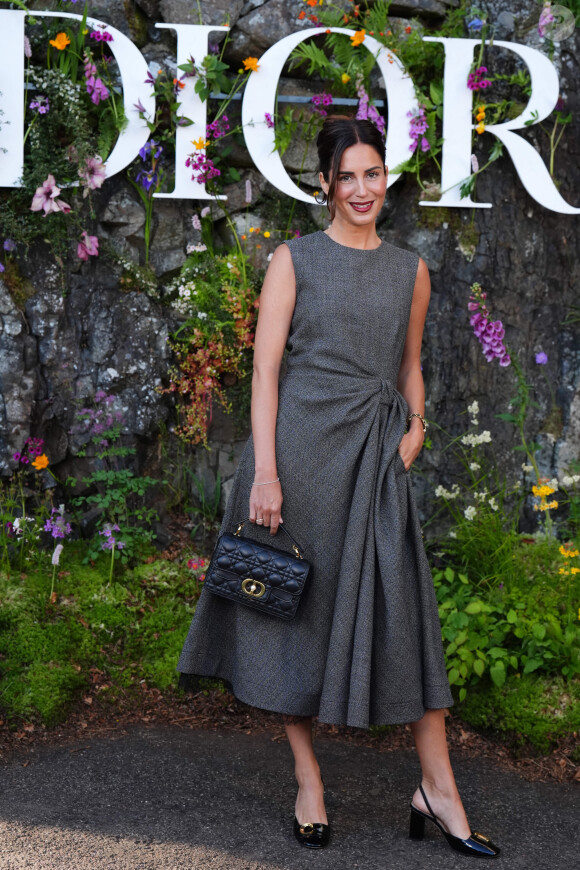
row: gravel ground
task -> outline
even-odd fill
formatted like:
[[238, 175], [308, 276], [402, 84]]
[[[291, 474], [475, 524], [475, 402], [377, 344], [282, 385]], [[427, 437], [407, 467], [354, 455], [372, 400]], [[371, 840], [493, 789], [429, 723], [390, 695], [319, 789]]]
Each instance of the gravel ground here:
[[[408, 840], [408, 803], [420, 776], [415, 754], [405, 750], [389, 753], [319, 737], [316, 746], [326, 782], [328, 811], [333, 830], [331, 845], [324, 851], [310, 853], [295, 842], [291, 832], [295, 791], [289, 746], [268, 734], [248, 735], [237, 732], [190, 730], [174, 726], [136, 726], [121, 735], [85, 739], [58, 746], [42, 746], [16, 754], [0, 770], [0, 870], [189, 870], [431, 870], [465, 868], [471, 859], [452, 852], [433, 825], [422, 843]], [[496, 767], [490, 760], [453, 754], [455, 774], [473, 827], [490, 836], [504, 851], [495, 867], [505, 870], [568, 870], [578, 862], [578, 819], [580, 788], [575, 784], [527, 782], [513, 772]]]

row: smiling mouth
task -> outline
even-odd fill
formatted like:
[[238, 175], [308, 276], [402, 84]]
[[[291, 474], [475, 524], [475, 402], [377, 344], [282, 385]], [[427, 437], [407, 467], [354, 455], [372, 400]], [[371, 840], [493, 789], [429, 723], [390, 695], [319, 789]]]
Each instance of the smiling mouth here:
[[374, 202], [372, 201], [361, 203], [357, 203], [351, 202], [349, 203], [354, 210], [359, 213], [365, 213], [371, 210], [373, 206]]

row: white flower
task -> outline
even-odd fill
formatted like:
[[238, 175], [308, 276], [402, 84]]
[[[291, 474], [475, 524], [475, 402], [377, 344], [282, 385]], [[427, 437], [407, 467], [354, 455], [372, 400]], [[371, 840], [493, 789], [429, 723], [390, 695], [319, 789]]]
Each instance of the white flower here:
[[556, 491], [558, 490], [558, 480], [557, 478], [553, 478], [548, 482], [548, 486], [549, 486]]
[[464, 516], [469, 520], [473, 520], [476, 515], [476, 508], [472, 505], [467, 507], [464, 511]]
[[210, 212], [210, 207], [204, 207], [201, 211], [200, 213], [201, 217], [202, 218], [206, 217]]
[[58, 566], [59, 562], [60, 556], [64, 548], [62, 544], [58, 544], [55, 548], [52, 557], [51, 561], [53, 566]]
[[208, 316], [206, 312], [199, 311], [197, 314], [197, 317], [202, 320], [207, 319]]
[[448, 534], [449, 537], [455, 539], [457, 538], [457, 535], [455, 531], [451, 530]]
[[487, 497], [487, 492], [488, 491], [484, 490], [483, 491], [474, 493], [474, 497], [476, 501], [484, 501]]
[[498, 511], [499, 507], [496, 501], [495, 497], [491, 497], [488, 501], [489, 506], [490, 506], [493, 511]]
[[458, 484], [454, 484], [451, 492], [441, 485], [436, 488], [435, 493], [436, 497], [440, 497], [448, 500], [452, 500], [458, 497], [460, 491]]
[[470, 421], [472, 425], [477, 426], [478, 422], [479, 406], [477, 400], [474, 400], [471, 405], [467, 406], [467, 410], [470, 416]]
[[580, 475], [576, 474], [571, 476], [565, 475], [562, 479], [562, 485], [565, 487], [569, 487], [573, 486], [580, 481]]
[[469, 433], [465, 435], [460, 439], [462, 444], [473, 447], [483, 443], [490, 443], [492, 439], [489, 430], [485, 430], [479, 434], [475, 434]]
[[533, 471], [533, 466], [525, 463], [523, 463], [521, 467], [522, 467], [522, 470], [526, 473]]
[[479, 463], [475, 462], [471, 462], [469, 465], [469, 469], [473, 471], [476, 471], [480, 469], [481, 467]]

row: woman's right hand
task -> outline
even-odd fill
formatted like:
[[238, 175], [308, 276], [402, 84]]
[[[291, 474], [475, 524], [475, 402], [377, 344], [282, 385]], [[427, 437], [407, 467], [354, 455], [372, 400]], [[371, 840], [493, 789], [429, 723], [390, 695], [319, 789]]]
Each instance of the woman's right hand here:
[[249, 518], [250, 522], [270, 528], [270, 534], [275, 535], [278, 529], [279, 524], [283, 522], [281, 515], [281, 508], [283, 500], [282, 492], [280, 482], [276, 482], [263, 485], [254, 485], [251, 490], [249, 506]]

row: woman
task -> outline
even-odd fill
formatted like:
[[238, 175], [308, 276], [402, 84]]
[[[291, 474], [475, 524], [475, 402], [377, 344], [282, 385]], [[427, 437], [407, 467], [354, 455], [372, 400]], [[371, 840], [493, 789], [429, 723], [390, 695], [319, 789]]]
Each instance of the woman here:
[[[411, 837], [422, 838], [425, 817], [437, 823], [453, 849], [493, 858], [500, 852], [488, 839], [470, 831], [449, 762], [444, 725], [445, 709], [453, 703], [445, 668], [436, 602], [408, 473], [424, 441], [424, 388], [420, 364], [420, 347], [430, 291], [427, 267], [416, 255], [382, 242], [374, 228], [386, 194], [387, 174], [383, 139], [371, 122], [332, 116], [326, 120], [317, 140], [321, 183], [332, 221], [330, 229], [282, 244], [273, 255], [262, 289], [256, 337], [252, 389], [252, 432], [237, 471], [223, 524], [224, 532], [249, 513], [253, 536], [274, 535], [283, 519], [314, 568], [295, 618], [287, 623], [203, 591], [178, 666], [184, 688], [193, 674], [225, 678], [237, 698], [251, 705], [283, 714], [299, 786], [293, 831], [302, 845], [317, 848], [327, 845], [330, 831], [324, 805], [323, 786], [312, 743], [311, 716], [324, 722], [357, 726], [411, 722], [424, 777], [411, 803]], [[287, 373], [279, 385], [279, 371], [284, 349], [288, 348]]]

